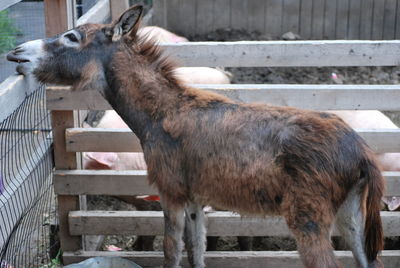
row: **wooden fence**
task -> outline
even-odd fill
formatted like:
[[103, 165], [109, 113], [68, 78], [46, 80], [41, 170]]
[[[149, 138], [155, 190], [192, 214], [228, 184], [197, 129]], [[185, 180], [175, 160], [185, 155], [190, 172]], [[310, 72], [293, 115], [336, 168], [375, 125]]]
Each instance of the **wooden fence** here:
[[[141, 151], [138, 140], [130, 131], [115, 129], [84, 129], [79, 127], [80, 110], [101, 110], [111, 108], [97, 92], [73, 92], [67, 87], [53, 87], [47, 88], [47, 107], [52, 110], [53, 132], [56, 169], [54, 179], [54, 185], [58, 198], [58, 205], [60, 228], [60, 237], [64, 263], [69, 264], [94, 256], [119, 256], [131, 259], [144, 267], [161, 266], [163, 258], [162, 252], [105, 252], [88, 250], [82, 238], [88, 235], [100, 235], [113, 234], [162, 235], [163, 217], [161, 212], [125, 211], [86, 211], [82, 205], [85, 201], [80, 197], [88, 194], [115, 195], [154, 194], [156, 190], [148, 187], [146, 171], [96, 171], [79, 169], [79, 153], [85, 151]], [[311, 41], [307, 42], [255, 42], [199, 43], [169, 45], [165, 47], [170, 54], [174, 54], [187, 66], [331, 66], [396, 66], [400, 60], [400, 41], [328, 41], [320, 42]], [[256, 101], [314, 109], [379, 109], [400, 111], [400, 85], [246, 85], [195, 85], [198, 87], [224, 94], [236, 100], [245, 102]], [[283, 219], [279, 217], [269, 217], [265, 219], [243, 218], [229, 212], [217, 212], [208, 214], [208, 231], [209, 235], [278, 236], [286, 236], [290, 234]], [[206, 252], [206, 262], [209, 267], [285, 267], [292, 268], [301, 266], [297, 252], [273, 252]], [[400, 152], [400, 133], [399, 129], [387, 130], [376, 130], [360, 129], [358, 131], [376, 152]], [[64, 6], [68, 0], [47, 0], [48, 16], [58, 14], [63, 23], [49, 25], [47, 34], [55, 34], [66, 29], [70, 15], [57, 10], [57, 5]], [[385, 236], [400, 236], [400, 212], [382, 212]], [[124, 8], [120, 0], [112, 1], [111, 9], [107, 0], [102, 0], [95, 6], [98, 10], [80, 22], [96, 19], [98, 11], [105, 18]], [[400, 195], [400, 172], [384, 172], [384, 176], [388, 185], [386, 195]], [[400, 250], [382, 252], [382, 257], [385, 267], [400, 267]], [[355, 265], [351, 253], [346, 251], [335, 252], [347, 268]], [[165, 1], [155, 0], [153, 21], [158, 20], [157, 11]], [[229, 3], [239, 3], [239, 1], [217, 0], [214, 4]], [[180, 8], [184, 9], [191, 1], [185, 0]], [[211, 2], [197, 0], [198, 5]], [[239, 18], [241, 14], [235, 13], [234, 18]], [[182, 2], [174, 0], [168, 0], [172, 3]], [[285, 5], [292, 1], [284, 0]]]
[[[90, 211], [78, 210], [77, 203], [70, 200], [78, 200], [78, 195], [132, 195], [153, 194], [157, 191], [147, 185], [146, 171], [122, 171], [84, 170], [76, 169], [76, 153], [84, 151], [141, 151], [140, 144], [132, 132], [120, 129], [86, 129], [73, 126], [73, 116], [54, 122], [54, 137], [56, 152], [56, 162], [63, 161], [63, 166], [59, 165], [55, 173], [54, 186], [63, 210], [60, 219], [68, 229], [61, 241], [64, 251], [63, 257], [66, 264], [80, 261], [87, 258], [97, 256], [119, 256], [131, 259], [144, 267], [154, 267], [162, 264], [163, 256], [161, 252], [124, 252], [76, 251], [83, 248], [79, 243], [81, 235], [163, 235], [163, 219], [162, 212], [147, 211]], [[165, 45], [165, 49], [178, 58], [188, 66], [287, 66], [329, 66], [333, 65], [348, 66], [387, 66], [396, 65], [400, 60], [400, 41], [344, 41], [308, 42], [299, 41], [295, 42], [212, 42]], [[253, 101], [321, 110], [337, 109], [380, 109], [400, 111], [400, 86], [394, 85], [194, 85], [197, 87], [221, 93], [238, 101], [249, 102]], [[290, 233], [282, 217], [268, 217], [264, 219], [244, 218], [230, 212], [208, 213], [207, 233], [216, 236], [288, 236]], [[206, 252], [206, 264], [210, 267], [296, 267], [301, 266], [297, 253], [286, 251], [274, 252], [263, 251], [259, 252]], [[108, 104], [96, 91], [74, 92], [67, 87], [47, 87], [47, 105], [54, 113], [71, 114], [73, 110], [96, 110], [111, 109]], [[376, 152], [400, 152], [400, 129], [381, 130], [359, 129], [359, 133]], [[400, 236], [400, 212], [381, 212], [385, 236]], [[387, 195], [400, 195], [400, 172], [383, 172], [387, 183]], [[400, 267], [400, 250], [382, 252], [382, 257], [385, 267]], [[355, 267], [351, 253], [339, 250], [336, 254], [346, 267]], [[294, 52], [299, 56], [296, 60], [286, 58]], [[249, 57], [241, 55], [245, 51]]]
[[154, 10], [153, 23], [186, 36], [192, 36], [196, 34], [204, 34], [220, 28], [244, 29], [248, 31], [258, 31], [262, 34], [268, 34], [275, 38], [289, 31], [300, 35], [302, 39], [352, 39], [379, 40], [400, 39], [400, 9], [399, 0], [154, 0]]

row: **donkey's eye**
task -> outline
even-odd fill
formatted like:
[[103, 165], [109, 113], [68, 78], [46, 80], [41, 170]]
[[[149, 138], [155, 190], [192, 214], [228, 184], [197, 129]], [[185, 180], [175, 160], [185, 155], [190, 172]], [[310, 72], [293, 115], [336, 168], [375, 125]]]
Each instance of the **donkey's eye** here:
[[75, 42], [79, 42], [77, 38], [73, 33], [68, 33], [70, 34], [66, 34], [65, 37], [66, 38], [70, 40], [68, 41]]

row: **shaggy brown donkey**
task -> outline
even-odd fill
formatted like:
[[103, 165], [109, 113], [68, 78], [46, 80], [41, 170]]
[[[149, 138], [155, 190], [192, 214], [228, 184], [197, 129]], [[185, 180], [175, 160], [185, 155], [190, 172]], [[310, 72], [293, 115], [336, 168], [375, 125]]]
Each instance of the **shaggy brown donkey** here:
[[121, 15], [120, 19], [109, 25], [88, 24], [78, 27], [53, 38], [28, 42], [18, 47], [7, 56], [9, 60], [19, 62], [18, 69], [21, 73], [31, 72], [42, 82], [72, 85], [75, 90], [97, 89], [101, 93], [141, 140], [148, 168], [149, 182], [157, 187], [161, 196], [165, 219], [164, 253], [165, 257], [164, 267], [178, 267], [181, 260], [182, 236], [185, 234], [190, 263], [195, 267], [204, 267], [205, 234], [203, 205], [209, 205], [223, 209], [236, 211], [244, 215], [283, 215], [295, 237], [302, 260], [306, 267], [341, 267], [334, 255], [330, 240], [331, 225], [335, 222], [351, 248], [359, 267], [382, 267], [376, 256], [383, 247], [382, 226], [379, 210], [384, 187], [384, 182], [372, 152], [358, 135], [336, 116], [325, 113], [265, 105], [235, 103], [226, 97], [192, 88], [182, 84], [171, 74], [175, 66], [170, 59], [163, 56], [160, 48], [153, 42], [136, 36], [142, 11], [141, 6], [134, 6]]

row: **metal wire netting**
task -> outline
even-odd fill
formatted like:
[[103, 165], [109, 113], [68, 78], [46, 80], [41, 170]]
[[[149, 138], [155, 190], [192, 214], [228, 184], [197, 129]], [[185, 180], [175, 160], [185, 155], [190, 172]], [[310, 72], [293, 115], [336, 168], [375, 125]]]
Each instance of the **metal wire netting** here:
[[23, 103], [5, 120], [0, 123], [0, 268], [45, 267], [51, 262], [51, 252], [56, 243], [51, 234], [52, 228], [55, 224], [55, 199], [52, 187], [52, 172], [53, 166], [50, 115], [45, 106], [45, 93], [44, 86], [40, 86], [37, 90], [27, 96]]

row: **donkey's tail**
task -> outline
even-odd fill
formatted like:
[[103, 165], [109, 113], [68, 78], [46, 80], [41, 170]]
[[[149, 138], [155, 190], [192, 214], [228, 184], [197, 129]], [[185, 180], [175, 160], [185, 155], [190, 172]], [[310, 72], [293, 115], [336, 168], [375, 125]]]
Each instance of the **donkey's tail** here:
[[381, 200], [384, 190], [384, 181], [381, 172], [375, 159], [368, 153], [366, 159], [362, 162], [361, 167], [362, 175], [366, 181], [366, 188], [364, 193], [365, 207], [365, 227], [364, 231], [365, 239], [365, 250], [369, 263], [374, 262], [377, 258], [378, 253], [383, 249], [383, 232], [382, 223], [380, 215]]

